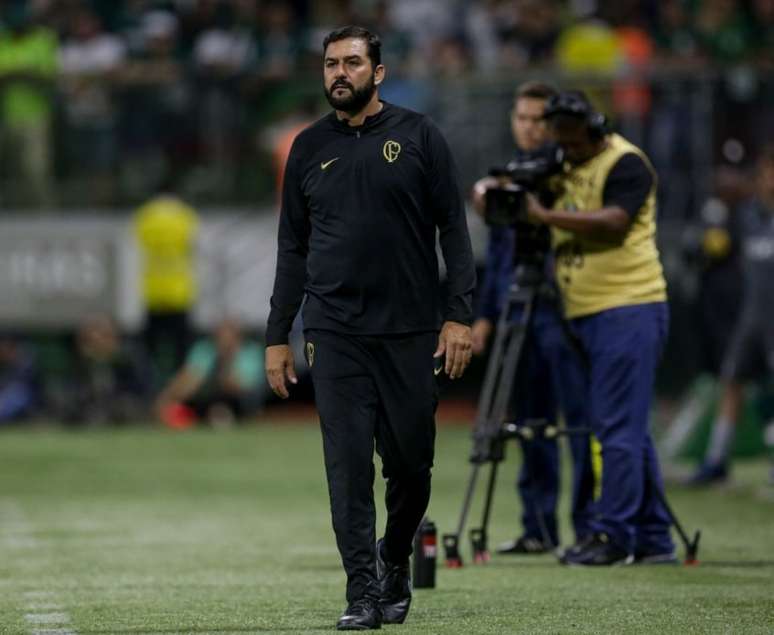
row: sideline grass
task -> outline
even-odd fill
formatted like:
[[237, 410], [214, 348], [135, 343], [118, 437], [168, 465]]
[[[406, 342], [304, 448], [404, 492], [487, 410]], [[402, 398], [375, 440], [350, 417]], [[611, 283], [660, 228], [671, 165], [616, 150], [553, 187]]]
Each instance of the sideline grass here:
[[[343, 578], [331, 531], [318, 428], [313, 425], [260, 425], [227, 432], [201, 431], [177, 434], [146, 428], [117, 431], [0, 430], [0, 633], [29, 633], [30, 593], [42, 593], [70, 616], [69, 630], [79, 633], [329, 633], [343, 606]], [[437, 589], [419, 591], [406, 625], [384, 627], [394, 633], [773, 633], [774, 625], [774, 498], [765, 485], [765, 464], [759, 461], [738, 465], [734, 487], [699, 492], [672, 490], [671, 499], [685, 525], [704, 529], [699, 567], [626, 567], [598, 570], [566, 569], [547, 557], [495, 557], [489, 565], [453, 571], [439, 568]], [[469, 436], [465, 428], [441, 427], [430, 514], [442, 533], [454, 528], [468, 471]], [[493, 544], [513, 536], [518, 517], [512, 483], [519, 454], [511, 447], [499, 480], [491, 532]]]

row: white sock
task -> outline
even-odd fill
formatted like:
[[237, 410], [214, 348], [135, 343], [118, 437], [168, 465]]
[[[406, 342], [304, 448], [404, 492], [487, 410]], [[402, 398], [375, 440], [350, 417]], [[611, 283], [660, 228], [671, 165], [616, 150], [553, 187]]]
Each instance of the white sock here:
[[705, 457], [705, 463], [712, 465], [720, 465], [726, 462], [735, 434], [735, 424], [727, 418], [721, 417], [714, 422], [709, 445]]
[[764, 429], [764, 443], [768, 449], [774, 449], [774, 419], [769, 421]]

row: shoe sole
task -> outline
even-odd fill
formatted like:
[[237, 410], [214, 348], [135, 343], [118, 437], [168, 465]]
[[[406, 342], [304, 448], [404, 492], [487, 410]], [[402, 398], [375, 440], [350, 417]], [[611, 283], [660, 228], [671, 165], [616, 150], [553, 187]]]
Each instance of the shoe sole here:
[[599, 563], [580, 563], [560, 560], [560, 563], [566, 566], [573, 567], [600, 567], [609, 566], [613, 567], [622, 566], [628, 566], [634, 564], [635, 560], [633, 555], [626, 556], [626, 558], [612, 562], [603, 564]]
[[639, 558], [635, 558], [635, 564], [652, 565], [659, 565], [678, 564], [678, 560], [674, 554], [659, 554], [657, 555], [647, 556]]
[[340, 631], [353, 630], [376, 630], [381, 629], [381, 624], [373, 626], [358, 625], [354, 624], [340, 625], [337, 624], [336, 629]]

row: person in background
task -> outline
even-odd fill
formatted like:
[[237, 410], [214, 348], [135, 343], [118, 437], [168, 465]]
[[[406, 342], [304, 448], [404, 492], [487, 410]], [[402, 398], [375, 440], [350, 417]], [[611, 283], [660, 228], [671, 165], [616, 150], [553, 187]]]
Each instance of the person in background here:
[[[535, 313], [529, 329], [514, 391], [516, 415], [522, 421], [543, 419], [556, 425], [560, 408], [568, 427], [584, 427], [588, 425], [583, 371], [580, 357], [569, 342], [562, 325], [561, 305], [553, 278], [553, 261], [548, 257], [543, 269], [544, 277], [540, 284]], [[522, 504], [522, 534], [498, 547], [497, 552], [507, 554], [542, 554], [560, 544], [556, 512], [559, 496], [559, 446], [556, 440], [539, 437], [521, 442], [524, 457], [516, 485]], [[515, 276], [517, 257], [530, 255], [516, 253], [516, 228], [493, 226], [490, 230], [485, 271], [481, 285], [477, 317], [472, 326], [473, 354], [483, 354]], [[516, 92], [511, 117], [511, 128], [514, 144], [513, 161], [528, 161], [549, 147], [550, 142], [543, 115], [546, 102], [557, 91], [547, 84], [532, 81], [520, 85]], [[573, 457], [572, 519], [577, 543], [592, 531], [589, 526], [592, 512], [594, 480], [588, 435], [570, 435], [569, 442]], [[478, 180], [473, 188], [472, 201], [477, 212], [484, 216], [488, 189], [499, 186], [498, 180], [490, 176]], [[510, 319], [516, 324], [522, 319], [523, 306], [515, 306]]]
[[52, 121], [54, 110], [53, 94], [58, 45], [56, 33], [36, 24], [29, 3], [16, 0], [3, 4], [0, 10], [0, 144], [0, 170], [6, 178], [13, 181], [13, 188], [4, 189], [2, 198], [9, 197], [11, 203], [40, 207], [50, 204], [52, 199], [51, 189]]
[[197, 281], [195, 267], [196, 242], [198, 233], [199, 221], [196, 211], [175, 194], [167, 191], [161, 191], [138, 209], [134, 217], [134, 228], [142, 256], [142, 291], [146, 312], [144, 335], [145, 345], [154, 367], [156, 385], [162, 384], [182, 363], [190, 342], [189, 314], [197, 298]]
[[760, 382], [774, 375], [774, 321], [772, 317], [772, 303], [774, 299], [774, 145], [768, 145], [761, 152], [757, 165], [754, 195], [742, 204], [739, 210], [740, 236], [740, 254], [743, 284], [741, 311], [721, 367], [721, 394], [717, 417], [714, 423], [709, 444], [703, 462], [687, 482], [692, 485], [706, 485], [724, 480], [728, 477], [731, 448], [744, 403], [744, 385], [749, 382]]
[[556, 257], [556, 280], [562, 294], [565, 316], [588, 358], [588, 402], [590, 426], [602, 450], [601, 494], [596, 502], [591, 534], [582, 542], [564, 552], [561, 562], [572, 565], [601, 566], [634, 563], [676, 563], [659, 464], [649, 429], [649, 418], [656, 370], [668, 329], [666, 284], [656, 243], [656, 174], [644, 152], [618, 134], [608, 132], [605, 117], [594, 110], [583, 91], [566, 91], [547, 101], [545, 114], [550, 130], [565, 153], [562, 193], [551, 210], [545, 208], [535, 196], [528, 195], [530, 215], [535, 222], [551, 226]]
[[85, 318], [78, 330], [66, 404], [62, 405], [64, 421], [74, 424], [116, 424], [140, 421], [146, 414], [146, 405], [149, 394], [148, 367], [143, 354], [138, 348], [122, 338], [113, 320], [107, 315], [99, 314]]
[[264, 349], [259, 343], [246, 339], [238, 322], [231, 318], [224, 318], [216, 327], [213, 336], [202, 339], [195, 343], [188, 354], [184, 364], [157, 397], [155, 409], [158, 417], [170, 427], [181, 427], [200, 419], [216, 426], [229, 424], [253, 413], [261, 407], [263, 399]]
[[67, 130], [68, 171], [79, 180], [80, 191], [92, 196], [89, 202], [99, 205], [110, 204], [113, 199], [113, 178], [118, 156], [116, 138], [119, 109], [114, 96], [116, 79], [126, 59], [126, 47], [120, 37], [104, 30], [99, 16], [84, 6], [71, 16], [70, 35], [63, 42], [59, 56], [59, 64], [62, 90], [64, 94], [63, 107]]
[[39, 404], [40, 391], [38, 369], [34, 353], [17, 339], [8, 335], [0, 335], [0, 424], [19, 421], [28, 417]]

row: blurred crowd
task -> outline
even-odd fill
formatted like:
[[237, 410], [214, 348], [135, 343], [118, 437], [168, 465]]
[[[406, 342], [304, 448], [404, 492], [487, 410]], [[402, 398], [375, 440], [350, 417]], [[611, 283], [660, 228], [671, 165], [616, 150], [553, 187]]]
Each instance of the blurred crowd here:
[[12, 334], [0, 334], [0, 426], [40, 421], [61, 423], [73, 426], [115, 425], [152, 421], [173, 428], [187, 428], [195, 425], [226, 426], [252, 418], [262, 410], [265, 396], [263, 369], [263, 345], [245, 334], [237, 320], [224, 317], [212, 331], [191, 339], [178, 360], [151, 355], [141, 338], [125, 336], [109, 315], [88, 315], [66, 344], [63, 367], [54, 373], [32, 340]]
[[[774, 67], [774, 0], [446, 0], [322, 0], [1, 0], [0, 11], [0, 178], [10, 185], [0, 190], [0, 208], [110, 206], [138, 203], [168, 178], [175, 178], [197, 202], [252, 203], [270, 201], [291, 134], [320, 113], [319, 65], [320, 44], [326, 31], [344, 23], [362, 23], [382, 35], [389, 72], [384, 94], [405, 105], [431, 111], [428, 82], [503, 75], [540, 69], [552, 72], [638, 75], [677, 70], [743, 66], [767, 72]], [[649, 94], [640, 84], [619, 86], [614, 107], [642, 114], [649, 106]]]
[[131, 227], [138, 246], [140, 282], [144, 316], [141, 330], [131, 334], [124, 331], [114, 317], [106, 313], [84, 312], [78, 326], [70, 332], [37, 337], [23, 330], [0, 332], [0, 425], [36, 421], [57, 421], [70, 425], [112, 425], [153, 420], [173, 428], [189, 427], [198, 423], [221, 427], [250, 418], [262, 410], [266, 391], [263, 344], [245, 329], [238, 319], [222, 312], [210, 331], [196, 331], [192, 325], [192, 314], [198, 293], [196, 254], [199, 247], [199, 220], [197, 212], [174, 193], [165, 191], [157, 193], [136, 210]]

